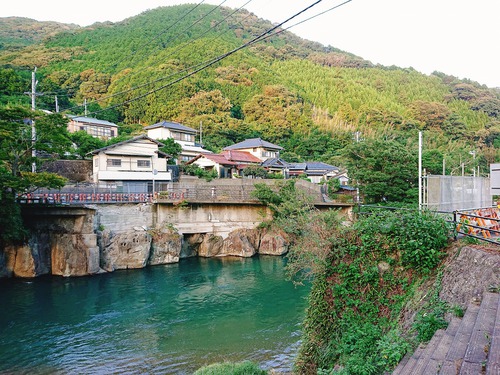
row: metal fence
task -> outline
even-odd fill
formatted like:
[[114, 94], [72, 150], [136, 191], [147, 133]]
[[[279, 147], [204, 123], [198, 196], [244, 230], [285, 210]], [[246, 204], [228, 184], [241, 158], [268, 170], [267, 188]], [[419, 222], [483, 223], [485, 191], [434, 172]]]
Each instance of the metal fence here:
[[471, 209], [477, 207], [491, 207], [492, 203], [492, 197], [490, 191], [490, 178], [467, 176], [431, 176], [424, 177], [424, 204], [429, 210], [451, 212], [458, 210]]

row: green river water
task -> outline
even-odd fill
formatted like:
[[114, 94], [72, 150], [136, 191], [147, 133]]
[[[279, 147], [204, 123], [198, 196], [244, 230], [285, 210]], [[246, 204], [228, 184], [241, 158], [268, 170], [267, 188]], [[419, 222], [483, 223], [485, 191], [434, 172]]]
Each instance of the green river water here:
[[286, 279], [284, 270], [285, 260], [281, 257], [262, 256], [251, 258], [195, 258], [183, 260], [177, 264], [78, 278], [43, 277], [31, 280], [0, 280], [0, 374], [107, 374], [111, 373], [142, 374], [190, 374], [200, 367], [214, 362], [252, 360], [265, 369], [290, 370], [300, 341], [300, 326], [306, 306], [307, 287], [294, 285]]

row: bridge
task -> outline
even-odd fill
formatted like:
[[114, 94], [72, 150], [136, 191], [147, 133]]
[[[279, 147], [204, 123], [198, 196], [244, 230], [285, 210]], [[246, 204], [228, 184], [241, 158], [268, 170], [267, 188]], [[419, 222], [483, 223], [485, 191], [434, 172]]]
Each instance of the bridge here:
[[[277, 180], [217, 180], [207, 182], [202, 180], [195, 183], [174, 183], [164, 184], [159, 191], [125, 192], [116, 188], [99, 188], [90, 185], [78, 186], [71, 186], [58, 190], [40, 189], [33, 193], [29, 193], [18, 196], [19, 203], [26, 205], [36, 204], [53, 205], [75, 205], [104, 204], [143, 203], [153, 203], [178, 205], [195, 204], [233, 204], [254, 205], [262, 203], [251, 194], [255, 191], [255, 183], [263, 183], [273, 187]], [[354, 204], [350, 195], [339, 195], [340, 199], [330, 199], [324, 192], [322, 187], [302, 180], [297, 180], [297, 187], [304, 192], [310, 199], [311, 203], [317, 207], [352, 207]]]

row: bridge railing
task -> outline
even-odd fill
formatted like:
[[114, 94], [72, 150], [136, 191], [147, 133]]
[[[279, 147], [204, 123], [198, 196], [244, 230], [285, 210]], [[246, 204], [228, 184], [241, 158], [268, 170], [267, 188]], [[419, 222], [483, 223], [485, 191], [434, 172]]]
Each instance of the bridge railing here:
[[[111, 203], [163, 203], [198, 202], [202, 203], [209, 202], [254, 204], [260, 201], [251, 194], [255, 189], [255, 185], [246, 183], [236, 184], [223, 184], [219, 182], [212, 184], [190, 184], [172, 183], [161, 186], [156, 186], [156, 192], [152, 192], [152, 186], [138, 191], [125, 191], [114, 188], [100, 188], [90, 185], [65, 187], [60, 190], [40, 189], [32, 193], [18, 195], [18, 202], [22, 204], [63, 204], [67, 205]], [[339, 203], [346, 203], [345, 199], [326, 200], [319, 187], [313, 186], [306, 189], [300, 186], [311, 197], [314, 204], [328, 203], [332, 204]]]

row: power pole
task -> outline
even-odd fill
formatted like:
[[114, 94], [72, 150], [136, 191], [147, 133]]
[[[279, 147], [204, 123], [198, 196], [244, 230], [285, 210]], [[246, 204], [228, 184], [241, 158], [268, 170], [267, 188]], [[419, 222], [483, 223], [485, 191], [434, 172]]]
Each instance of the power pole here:
[[202, 134], [203, 130], [202, 125], [202, 121], [200, 121], [200, 129], [199, 134], [200, 134], [199, 138], [200, 140], [200, 144], [203, 145], [202, 138]]
[[418, 203], [419, 211], [423, 210], [422, 209], [423, 198], [422, 173], [422, 146], [423, 144], [422, 133], [423, 132], [419, 131], [418, 136], [419, 143], [418, 144]]
[[[36, 79], [36, 72], [37, 68], [35, 67], [32, 73], [32, 83], [31, 92], [26, 92], [24, 93], [31, 96], [31, 107], [32, 111], [36, 111], [36, 95], [42, 95], [36, 92], [36, 87], [38, 83]], [[35, 173], [36, 171], [36, 164], [35, 160], [36, 156], [36, 151], [35, 147], [36, 139], [36, 133], [35, 120], [33, 115], [31, 122], [32, 149], [32, 155], [33, 159], [32, 166], [32, 172]]]
[[55, 97], [55, 107], [56, 113], [59, 113], [59, 111], [58, 98], [56, 94]]

